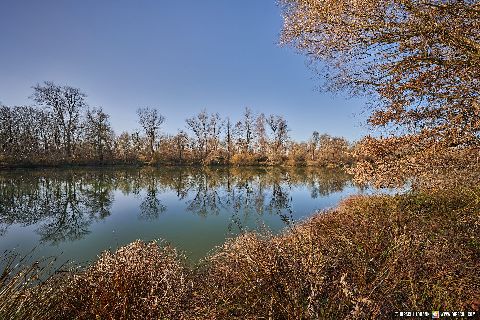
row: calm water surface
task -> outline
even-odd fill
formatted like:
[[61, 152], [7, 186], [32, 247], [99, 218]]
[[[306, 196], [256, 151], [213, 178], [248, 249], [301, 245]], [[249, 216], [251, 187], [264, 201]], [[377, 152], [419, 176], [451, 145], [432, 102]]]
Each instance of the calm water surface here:
[[113, 249], [138, 239], [146, 240], [164, 239], [185, 253], [192, 262], [199, 260], [227, 238], [248, 230], [269, 230], [277, 232], [293, 221], [304, 219], [316, 211], [334, 206], [344, 197], [360, 191], [350, 183], [349, 176], [332, 170], [263, 168], [216, 168], [212, 169], [188, 168], [83, 168], [79, 169], [18, 170], [0, 172], [0, 251], [13, 251], [24, 254], [35, 248], [32, 259], [47, 256], [61, 256], [60, 261], [74, 261], [82, 264], [92, 260], [104, 250]]

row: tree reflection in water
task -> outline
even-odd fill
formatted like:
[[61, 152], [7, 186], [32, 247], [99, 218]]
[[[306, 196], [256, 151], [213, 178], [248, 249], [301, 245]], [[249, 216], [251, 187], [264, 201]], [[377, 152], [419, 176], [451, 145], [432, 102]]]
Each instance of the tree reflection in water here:
[[79, 239], [88, 234], [92, 223], [107, 218], [111, 213], [111, 208], [114, 201], [114, 191], [119, 190], [125, 195], [134, 195], [141, 198], [139, 219], [157, 219], [168, 209], [162, 201], [162, 193], [173, 192], [180, 201], [184, 201], [188, 212], [205, 217], [227, 212], [232, 216], [229, 228], [243, 230], [247, 219], [267, 214], [278, 215], [287, 223], [292, 219], [292, 201], [291, 192], [293, 187], [306, 186], [312, 198], [326, 196], [333, 192], [340, 192], [350, 181], [350, 177], [342, 172], [309, 168], [215, 168], [155, 168], [120, 168], [53, 170], [21, 170], [0, 173], [0, 236], [4, 235], [12, 224], [26, 226], [35, 225], [42, 242], [55, 244], [63, 241]]

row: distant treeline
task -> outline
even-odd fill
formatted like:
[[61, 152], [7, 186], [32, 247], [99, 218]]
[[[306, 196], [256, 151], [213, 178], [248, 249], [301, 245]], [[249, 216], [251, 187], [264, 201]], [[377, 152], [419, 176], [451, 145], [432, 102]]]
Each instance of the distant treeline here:
[[109, 116], [100, 108], [90, 108], [86, 101], [86, 94], [77, 88], [57, 85], [51, 82], [46, 82], [42, 85], [36, 85], [32, 96], [35, 106], [0, 106], [0, 165], [7, 166], [24, 165], [99, 164], [185, 164], [220, 165], [224, 164], [241, 165], [315, 165], [329, 167], [342, 167], [352, 165], [351, 146], [346, 139], [319, 133], [315, 131], [307, 142], [294, 142], [289, 137], [290, 130], [286, 120], [279, 115], [254, 114], [249, 108], [245, 108], [242, 118], [237, 121], [222, 117], [217, 113], [209, 113], [205, 110], [186, 120], [186, 130], [179, 130], [175, 135], [163, 133], [161, 129], [165, 119], [157, 109], [146, 107], [137, 109], [138, 121], [141, 129], [133, 132], [123, 132], [118, 135], [114, 132], [109, 121]]

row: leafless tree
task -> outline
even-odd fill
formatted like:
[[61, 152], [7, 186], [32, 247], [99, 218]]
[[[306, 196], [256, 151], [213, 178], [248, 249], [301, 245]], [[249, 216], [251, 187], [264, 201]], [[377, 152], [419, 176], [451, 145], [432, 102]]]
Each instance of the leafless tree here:
[[161, 126], [165, 120], [165, 117], [159, 113], [157, 109], [153, 109], [148, 107], [147, 107], [137, 109], [137, 114], [139, 118], [139, 123], [143, 129], [147, 138], [148, 142], [149, 154], [151, 158], [155, 151], [156, 140], [158, 136], [159, 132]]
[[242, 120], [236, 123], [235, 128], [237, 134], [238, 140], [237, 142], [243, 151], [244, 152], [252, 152], [253, 150], [254, 131], [255, 123], [255, 117], [250, 108], [246, 107], [243, 114]]
[[209, 120], [208, 130], [209, 134], [209, 141], [211, 148], [213, 151], [217, 151], [220, 141], [220, 135], [222, 131], [224, 125], [224, 121], [223, 120], [218, 113], [215, 113], [210, 115]]
[[102, 108], [93, 108], [95, 109], [88, 110], [85, 123], [85, 134], [86, 142], [90, 144], [95, 151], [95, 156], [98, 160], [103, 161], [106, 153], [107, 152], [111, 153], [113, 145], [113, 138], [114, 134], [109, 121], [109, 115], [103, 112]]
[[85, 99], [87, 95], [77, 88], [69, 86], [61, 86], [57, 85], [52, 82], [47, 81], [42, 85], [38, 84], [33, 87], [34, 91], [33, 98], [35, 102], [51, 111], [53, 115], [60, 134], [60, 138], [64, 148], [67, 158], [72, 158], [75, 146], [75, 139], [79, 132], [80, 118], [87, 105]]
[[234, 150], [233, 149], [233, 144], [234, 146], [233, 139], [233, 130], [231, 122], [229, 117], [227, 117], [226, 122], [226, 124], [225, 143], [227, 151], [227, 160], [229, 163], [232, 156]]
[[278, 157], [282, 156], [287, 142], [289, 137], [288, 136], [289, 129], [286, 120], [282, 116], [274, 115], [270, 115], [267, 119], [267, 123], [272, 133], [273, 138], [272, 147], [272, 152], [274, 157]]
[[204, 158], [208, 153], [208, 144], [209, 122], [209, 118], [208, 114], [204, 108], [200, 113], [193, 117], [186, 119], [187, 126], [193, 133], [195, 137], [198, 149]]
[[267, 151], [268, 141], [268, 137], [266, 129], [266, 123], [267, 119], [263, 113], [259, 114], [261, 115], [258, 115], [255, 121], [255, 135], [257, 139], [257, 148], [258, 152], [262, 155], [266, 155]]

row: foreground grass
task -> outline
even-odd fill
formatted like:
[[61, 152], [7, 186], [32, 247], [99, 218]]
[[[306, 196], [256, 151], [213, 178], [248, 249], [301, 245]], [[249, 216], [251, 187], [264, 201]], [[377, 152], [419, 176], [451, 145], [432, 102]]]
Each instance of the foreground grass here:
[[319, 214], [278, 236], [249, 233], [228, 241], [203, 263], [193, 269], [188, 267], [183, 257], [171, 247], [160, 244], [137, 241], [119, 249], [114, 253], [105, 252], [86, 270], [58, 274], [39, 284], [24, 281], [36, 277], [32, 269], [7, 270], [0, 279], [0, 318], [39, 319], [302, 319], [339, 319], [390, 318], [395, 310], [480, 310], [480, 203], [479, 190], [467, 191], [406, 194], [394, 196], [356, 196], [343, 201], [337, 209]]

